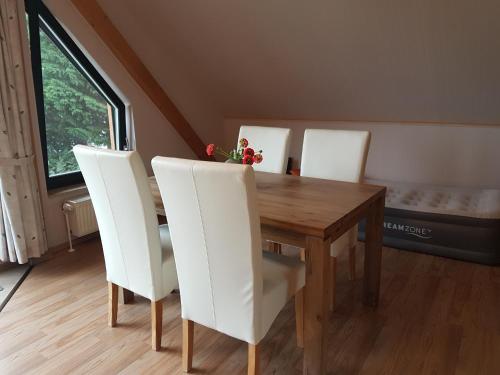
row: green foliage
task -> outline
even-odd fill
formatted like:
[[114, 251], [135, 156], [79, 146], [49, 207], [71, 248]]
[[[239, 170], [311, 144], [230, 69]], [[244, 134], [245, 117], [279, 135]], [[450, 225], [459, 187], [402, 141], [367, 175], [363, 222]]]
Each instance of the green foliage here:
[[77, 144], [86, 144], [101, 147], [110, 147], [110, 138], [108, 120], [107, 103], [104, 98], [76, 68], [44, 32], [40, 29], [40, 35], [45, 115], [49, 176], [79, 170], [78, 165], [72, 151], [72, 147]]

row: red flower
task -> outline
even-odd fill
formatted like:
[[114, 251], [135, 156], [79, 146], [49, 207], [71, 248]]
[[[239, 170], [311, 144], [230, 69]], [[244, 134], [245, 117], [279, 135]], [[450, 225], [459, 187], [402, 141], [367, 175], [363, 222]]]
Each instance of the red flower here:
[[242, 160], [242, 164], [246, 164], [251, 165], [255, 162], [254, 161], [253, 157], [249, 155], [245, 155]]
[[215, 149], [215, 145], [213, 144], [208, 144], [206, 148], [206, 152], [208, 156], [213, 156], [214, 154]]
[[239, 141], [239, 143], [240, 147], [245, 148], [248, 146], [248, 140], [244, 138], [241, 138]]
[[255, 154], [253, 158], [254, 162], [254, 163], [258, 164], [262, 162], [263, 161], [263, 157], [262, 154], [258, 153], [259, 154]]
[[245, 148], [243, 152], [243, 155], [253, 156], [254, 154], [254, 150], [251, 148]]

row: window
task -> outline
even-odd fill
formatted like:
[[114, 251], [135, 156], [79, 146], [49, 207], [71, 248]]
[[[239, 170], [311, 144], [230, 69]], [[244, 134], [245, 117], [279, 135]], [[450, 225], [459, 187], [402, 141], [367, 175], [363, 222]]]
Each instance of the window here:
[[49, 189], [61, 187], [84, 182], [71, 148], [77, 144], [85, 144], [101, 148], [123, 149], [126, 141], [125, 108], [123, 103], [40, 0], [26, 0], [31, 56], [41, 140], [47, 185]]

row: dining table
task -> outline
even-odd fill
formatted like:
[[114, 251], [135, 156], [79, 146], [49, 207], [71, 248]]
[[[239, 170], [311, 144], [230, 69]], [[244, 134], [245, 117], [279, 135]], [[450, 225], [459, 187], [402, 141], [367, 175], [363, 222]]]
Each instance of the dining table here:
[[[273, 242], [292, 245], [305, 249], [306, 277], [304, 296], [304, 341], [303, 374], [326, 374], [328, 328], [329, 320], [329, 293], [331, 286], [329, 259], [331, 243], [361, 221], [366, 218], [363, 287], [362, 299], [365, 305], [375, 308], [379, 299], [383, 230], [383, 219], [386, 187], [359, 183], [351, 183], [315, 178], [260, 172], [255, 172], [262, 237]], [[158, 215], [165, 215], [162, 199], [155, 178], [150, 176], [150, 184]]]

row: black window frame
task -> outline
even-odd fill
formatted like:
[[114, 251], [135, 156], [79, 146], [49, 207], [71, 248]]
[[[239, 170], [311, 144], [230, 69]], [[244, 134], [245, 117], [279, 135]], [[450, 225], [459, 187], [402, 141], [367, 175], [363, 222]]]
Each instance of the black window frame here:
[[46, 183], [48, 190], [84, 183], [83, 177], [80, 171], [49, 177], [45, 115], [40, 39], [39, 33], [42, 29], [72, 63], [106, 99], [114, 108], [115, 142], [116, 148], [121, 150], [125, 149], [127, 141], [126, 132], [126, 121], [125, 106], [123, 102], [51, 13], [41, 0], [25, 0], [25, 6], [28, 17], [28, 25], [30, 40], [31, 59], [36, 103]]

